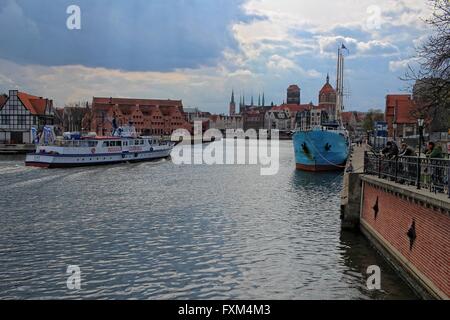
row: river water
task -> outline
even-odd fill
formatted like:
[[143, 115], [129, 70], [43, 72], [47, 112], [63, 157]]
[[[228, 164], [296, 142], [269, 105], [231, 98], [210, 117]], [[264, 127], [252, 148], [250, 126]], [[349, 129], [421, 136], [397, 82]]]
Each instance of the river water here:
[[[0, 162], [0, 299], [246, 299], [416, 299], [413, 293], [359, 234], [341, 231], [339, 213], [342, 178], [338, 173], [313, 174], [296, 171], [291, 143], [287, 141], [280, 144], [280, 170], [276, 176], [261, 176], [259, 166], [232, 165], [226, 166], [192, 165], [175, 165], [169, 160], [145, 163], [75, 169], [51, 170], [24, 167], [23, 160], [6, 159]], [[367, 266], [378, 265], [381, 269], [381, 291], [369, 291], [366, 286]], [[79, 266], [81, 273], [81, 290], [69, 290], [67, 284], [69, 264]]]

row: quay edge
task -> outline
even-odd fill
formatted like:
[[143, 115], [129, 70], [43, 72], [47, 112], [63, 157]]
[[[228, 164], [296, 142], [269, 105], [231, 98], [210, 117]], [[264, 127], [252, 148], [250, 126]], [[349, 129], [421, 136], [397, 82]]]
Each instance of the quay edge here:
[[[450, 290], [448, 262], [450, 258], [449, 254], [450, 242], [450, 199], [444, 194], [435, 194], [425, 190], [419, 190], [414, 186], [407, 186], [359, 172], [345, 173], [341, 204], [342, 228], [360, 231], [406, 283], [423, 299], [449, 300]], [[409, 237], [409, 232], [414, 226], [414, 238]], [[353, 162], [361, 161], [361, 159], [355, 159], [355, 153]]]

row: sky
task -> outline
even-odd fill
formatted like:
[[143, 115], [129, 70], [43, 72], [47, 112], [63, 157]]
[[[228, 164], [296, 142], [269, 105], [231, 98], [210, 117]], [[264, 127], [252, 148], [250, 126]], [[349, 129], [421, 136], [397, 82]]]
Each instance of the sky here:
[[[246, 102], [264, 92], [267, 103], [281, 104], [286, 98], [286, 89], [291, 84], [298, 84], [302, 90], [301, 103], [317, 103], [319, 91], [329, 72], [332, 85], [336, 82], [336, 51], [341, 42], [347, 47], [345, 70], [346, 109], [364, 111], [370, 108], [384, 108], [386, 93], [405, 93], [409, 85], [401, 80], [409, 64], [414, 65], [415, 48], [426, 40], [431, 31], [423, 21], [431, 12], [425, 0], [183, 0], [0, 0], [0, 92], [16, 89], [55, 100], [57, 107], [75, 101], [91, 101], [93, 96], [177, 99], [182, 99], [185, 107], [195, 107], [214, 113], [226, 113], [233, 88], [238, 103], [240, 95], [245, 95]], [[75, 4], [80, 10], [80, 29], [68, 29], [66, 20], [75, 21], [67, 8]]]

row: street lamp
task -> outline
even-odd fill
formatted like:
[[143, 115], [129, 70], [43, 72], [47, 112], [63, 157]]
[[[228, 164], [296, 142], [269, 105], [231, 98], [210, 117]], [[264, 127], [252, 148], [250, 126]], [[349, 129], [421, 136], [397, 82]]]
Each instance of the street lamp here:
[[393, 128], [394, 132], [393, 131], [394, 138], [393, 136], [395, 143], [396, 141], [397, 135], [397, 131], [398, 125], [395, 121], [393, 124]]
[[423, 137], [424, 119], [422, 118], [420, 118], [416, 121], [418, 122], [419, 134], [419, 146], [417, 164], [417, 189], [421, 190], [421, 150]]

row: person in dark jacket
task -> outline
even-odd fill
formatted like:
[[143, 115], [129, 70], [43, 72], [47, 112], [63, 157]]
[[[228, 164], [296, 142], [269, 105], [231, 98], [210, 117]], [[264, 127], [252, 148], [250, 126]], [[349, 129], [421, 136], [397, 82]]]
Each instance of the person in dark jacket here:
[[443, 158], [443, 151], [441, 146], [437, 145], [433, 142], [429, 142], [426, 153], [427, 158], [434, 159], [439, 159]]
[[406, 157], [412, 157], [416, 156], [415, 151], [405, 143], [402, 143], [401, 148], [399, 154], [399, 156]]
[[382, 154], [385, 158], [390, 159], [392, 159], [398, 156], [399, 152], [398, 146], [397, 146], [395, 142], [389, 141], [388, 141], [385, 148], [382, 150]]

